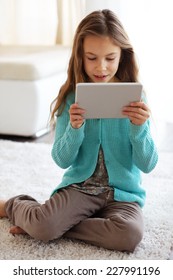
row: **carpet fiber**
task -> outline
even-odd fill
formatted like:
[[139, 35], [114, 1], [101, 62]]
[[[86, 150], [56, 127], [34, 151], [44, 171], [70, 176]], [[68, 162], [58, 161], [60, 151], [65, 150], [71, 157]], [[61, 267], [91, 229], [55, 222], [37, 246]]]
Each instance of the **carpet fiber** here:
[[[26, 235], [18, 235], [14, 236], [8, 233], [9, 228], [11, 224], [6, 218], [0, 219], [0, 259], [17, 260], [22, 259], [26, 260], [31, 259], [66, 259], [64, 260], [73, 259], [109, 259], [113, 260], [122, 259], [159, 259], [161, 260], [169, 258], [173, 244], [173, 153], [161, 152], [159, 157], [160, 159], [158, 165], [152, 173], [143, 176], [143, 184], [147, 191], [147, 200], [144, 209], [145, 232], [143, 240], [136, 249], [134, 253], [128, 254], [115, 251], [107, 250], [83, 243], [83, 242], [66, 239], [61, 239], [45, 244], [42, 242], [34, 240]], [[5, 199], [15, 195], [24, 193], [35, 197], [38, 201], [43, 202], [49, 197], [52, 191], [60, 181], [64, 171], [57, 167], [51, 158], [50, 152], [52, 145], [40, 143], [22, 143], [0, 140], [0, 188], [1, 192], [0, 199]]]

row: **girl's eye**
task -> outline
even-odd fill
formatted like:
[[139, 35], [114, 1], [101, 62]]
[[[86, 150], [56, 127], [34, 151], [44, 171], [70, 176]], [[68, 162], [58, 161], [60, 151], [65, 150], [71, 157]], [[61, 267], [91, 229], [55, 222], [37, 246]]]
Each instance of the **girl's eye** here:
[[[93, 61], [97, 59], [96, 57], [87, 57], [88, 60]], [[115, 60], [115, 57], [111, 58], [107, 57], [106, 59], [107, 61], [111, 61]]]
[[107, 58], [108, 61], [112, 61], [116, 59], [114, 58]]
[[96, 59], [95, 57], [87, 57], [87, 59], [92, 61]]

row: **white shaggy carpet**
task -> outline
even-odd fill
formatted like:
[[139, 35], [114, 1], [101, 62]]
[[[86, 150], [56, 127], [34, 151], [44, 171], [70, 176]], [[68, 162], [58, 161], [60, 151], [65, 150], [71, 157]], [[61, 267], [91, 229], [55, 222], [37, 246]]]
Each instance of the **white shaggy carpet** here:
[[[105, 259], [128, 259], [142, 259], [146, 260], [157, 259], [163, 260], [169, 258], [173, 241], [173, 153], [160, 153], [160, 159], [156, 169], [151, 174], [143, 176], [143, 184], [147, 190], [147, 200], [144, 208], [145, 232], [143, 240], [132, 254], [128, 254], [104, 249], [89, 245], [82, 242], [65, 239], [56, 240], [46, 244], [34, 240], [28, 236], [18, 235], [14, 236], [8, 233], [10, 223], [6, 218], [0, 219], [0, 259], [14, 260], [43, 259], [47, 260], [54, 259], [88, 259], [92, 260]], [[24, 193], [33, 196], [38, 200], [42, 202], [49, 197], [51, 192], [60, 181], [64, 170], [59, 169], [52, 160], [50, 155], [51, 145], [48, 144], [22, 143], [0, 140], [0, 199], [5, 199], [15, 195]]]

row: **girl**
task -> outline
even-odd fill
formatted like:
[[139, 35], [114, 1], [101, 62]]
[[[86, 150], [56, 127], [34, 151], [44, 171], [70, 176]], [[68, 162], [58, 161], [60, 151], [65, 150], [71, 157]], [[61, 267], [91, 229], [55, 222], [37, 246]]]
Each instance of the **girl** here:
[[34, 238], [47, 242], [62, 236], [70, 238], [79, 239], [88, 243], [110, 249], [133, 252], [143, 235], [143, 221], [142, 210], [145, 200], [145, 191], [141, 185], [140, 171], [148, 173], [155, 167], [158, 158], [156, 148], [150, 134], [149, 125], [150, 110], [144, 102], [136, 102], [131, 104], [123, 109], [124, 119], [97, 119], [85, 120], [83, 116], [85, 110], [75, 103], [75, 91], [76, 83], [85, 82], [99, 82], [103, 83], [112, 82], [137, 82], [137, 76], [138, 72], [133, 49], [125, 32], [122, 25], [114, 13], [108, 10], [94, 12], [85, 17], [78, 26], [74, 40], [72, 52], [69, 64], [67, 80], [61, 88], [52, 113], [52, 119], [57, 115], [55, 138], [52, 150], [52, 156], [57, 165], [67, 169], [60, 184], [53, 192], [51, 198], [41, 205], [31, 197], [23, 195], [14, 197], [6, 201], [0, 201], [0, 215], [8, 217], [15, 225], [9, 232], [14, 233], [20, 233], [25, 232]]

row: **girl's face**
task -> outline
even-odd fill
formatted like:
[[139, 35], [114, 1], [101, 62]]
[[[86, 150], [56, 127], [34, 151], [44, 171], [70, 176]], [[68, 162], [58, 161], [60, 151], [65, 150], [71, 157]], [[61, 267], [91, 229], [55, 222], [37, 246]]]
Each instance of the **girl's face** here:
[[85, 71], [89, 78], [91, 82], [100, 82], [104, 83], [109, 82], [115, 82], [118, 80], [115, 76], [118, 69], [120, 59], [121, 55], [121, 51], [120, 47], [116, 46], [109, 37], [105, 36], [101, 37], [98, 37], [93, 35], [89, 35], [85, 37], [83, 45], [84, 51], [84, 67]]

